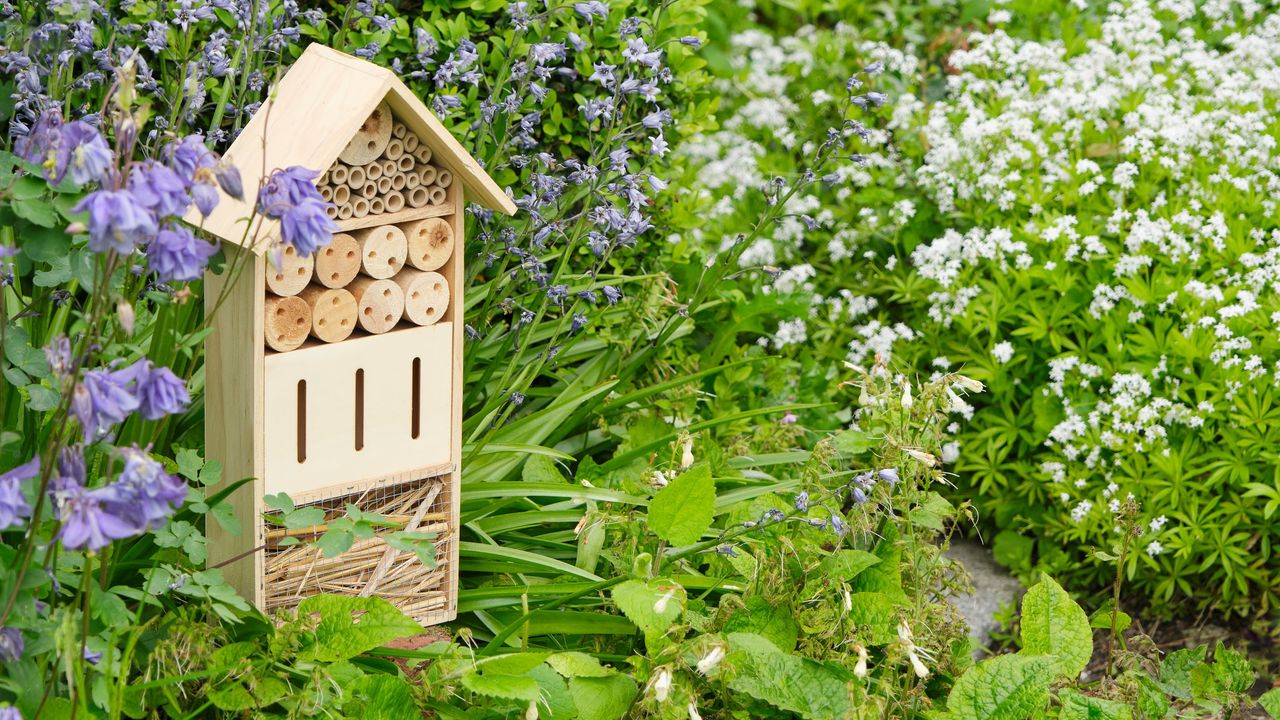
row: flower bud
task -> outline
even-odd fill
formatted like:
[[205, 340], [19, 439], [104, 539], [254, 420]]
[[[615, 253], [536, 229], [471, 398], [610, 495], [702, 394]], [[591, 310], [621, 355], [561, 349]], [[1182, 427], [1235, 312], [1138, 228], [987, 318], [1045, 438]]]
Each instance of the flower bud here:
[[853, 671], [855, 676], [861, 679], [866, 678], [868, 674], [868, 655], [864, 646], [857, 644], [854, 649], [858, 657]]
[[724, 648], [720, 645], [716, 645], [697, 663], [696, 668], [699, 673], [706, 675], [716, 668], [721, 661], [725, 656]]
[[697, 709], [695, 701], [689, 701], [687, 708], [690, 720], [703, 720]]
[[905, 410], [910, 410], [914, 404], [914, 400], [912, 394], [911, 386], [909, 382], [904, 382], [903, 384], [902, 405]]
[[934, 467], [937, 463], [937, 458], [931, 454], [913, 449], [906, 449], [905, 452], [914, 459], [929, 467]]
[[985, 386], [979, 381], [958, 374], [955, 379], [956, 384], [972, 392], [982, 392], [985, 390]]
[[658, 669], [650, 685], [655, 700], [660, 703], [666, 702], [669, 696], [672, 685], [672, 674], [669, 668], [665, 666]]
[[688, 468], [696, 461], [692, 451], [693, 443], [693, 438], [690, 436], [686, 436], [682, 444], [681, 471]]
[[117, 305], [117, 313], [120, 325], [127, 335], [132, 335], [135, 327], [135, 315], [134, 310], [131, 304], [124, 300], [120, 300]]

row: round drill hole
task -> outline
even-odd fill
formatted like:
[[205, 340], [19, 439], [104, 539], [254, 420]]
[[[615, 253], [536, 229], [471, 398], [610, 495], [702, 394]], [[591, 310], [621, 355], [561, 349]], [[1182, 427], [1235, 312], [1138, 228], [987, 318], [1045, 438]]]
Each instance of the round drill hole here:
[[439, 283], [435, 283], [433, 286], [433, 291], [434, 291], [438, 292], [442, 290], [442, 285]]
[[389, 258], [387, 262], [388, 266], [390, 266], [394, 267], [396, 264], [396, 259], [394, 256]]
[[284, 308], [280, 307], [278, 307], [276, 311], [276, 315], [279, 316], [284, 316], [286, 312]]
[[318, 320], [317, 324], [320, 326], [323, 326], [327, 324], [325, 319], [321, 318], [323, 319]]
[[333, 249], [331, 248], [326, 248], [325, 251], [325, 256], [330, 258], [333, 254]]
[[376, 146], [376, 142], [371, 141], [369, 142], [368, 142], [367, 146], [369, 150], [373, 150]]
[[295, 253], [295, 249], [291, 246], [287, 246], [285, 250], [285, 254], [288, 255], [294, 255]]
[[305, 274], [305, 268], [301, 267], [297, 269], [297, 275], [301, 276]]
[[434, 307], [429, 307], [426, 311], [426, 315], [429, 317], [434, 315], [436, 311]]
[[384, 317], [384, 321], [388, 323], [392, 322], [392, 314], [388, 314]]
[[332, 305], [336, 306], [340, 304], [340, 299], [339, 297], [335, 295], [332, 299]]
[[297, 317], [295, 324], [300, 327], [304, 325], [305, 323], [304, 318], [299, 317], [298, 319]]
[[415, 300], [419, 299], [420, 295], [419, 291], [414, 291], [411, 296], [411, 299]]
[[384, 288], [383, 294], [384, 298], [388, 298], [391, 297], [392, 293], [389, 289], [389, 288], [385, 289]]
[[349, 251], [345, 254], [347, 259], [351, 259], [355, 257], [355, 251]]
[[277, 273], [275, 276], [276, 281], [278, 282], [283, 281], [284, 277], [285, 276], [281, 273]]
[[368, 257], [369, 259], [373, 259], [377, 257], [376, 251], [372, 250], [368, 250]]
[[339, 273], [334, 272], [336, 273], [331, 273], [331, 280], [337, 281], [339, 278]]
[[340, 326], [345, 327], [346, 327], [348, 323], [347, 319], [344, 318], [340, 320]]
[[373, 309], [370, 307], [366, 307], [363, 312], [366, 317], [371, 317], [373, 313]]

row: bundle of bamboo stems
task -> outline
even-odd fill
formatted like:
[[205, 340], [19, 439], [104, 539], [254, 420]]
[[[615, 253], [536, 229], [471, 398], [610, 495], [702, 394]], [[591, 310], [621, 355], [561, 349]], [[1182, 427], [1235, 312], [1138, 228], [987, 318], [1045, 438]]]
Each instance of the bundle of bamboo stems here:
[[[448, 478], [432, 478], [389, 488], [371, 489], [359, 495], [327, 499], [314, 504], [325, 511], [325, 523], [307, 528], [292, 529], [268, 526], [265, 568], [265, 604], [268, 611], [296, 606], [305, 597], [321, 593], [368, 596], [375, 595], [387, 600], [411, 616], [420, 618], [445, 607], [448, 599], [447, 586], [448, 499], [442, 492]], [[305, 542], [281, 545], [287, 537], [313, 541], [328, 530], [328, 523], [344, 516], [346, 503], [352, 503], [365, 512], [378, 513], [395, 526], [378, 529], [374, 537], [355, 542], [349, 550], [333, 558], [325, 558], [317, 545]], [[398, 550], [387, 545], [385, 536], [400, 530], [435, 533], [436, 566], [425, 565], [415, 553]]]
[[380, 154], [372, 158], [360, 156], [361, 164], [351, 164], [340, 158], [316, 183], [322, 199], [333, 204], [328, 211], [331, 218], [338, 220], [397, 213], [405, 209], [444, 205], [447, 200], [447, 190], [453, 181], [449, 170], [431, 164], [432, 151], [417, 135], [408, 130], [404, 124], [395, 121], [389, 137]]

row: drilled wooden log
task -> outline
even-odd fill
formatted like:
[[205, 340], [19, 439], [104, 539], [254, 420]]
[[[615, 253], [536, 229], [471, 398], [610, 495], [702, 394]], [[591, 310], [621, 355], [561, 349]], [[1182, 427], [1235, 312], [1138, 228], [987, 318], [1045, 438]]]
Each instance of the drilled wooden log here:
[[407, 319], [415, 324], [422, 326], [434, 324], [443, 317], [449, 303], [449, 291], [447, 281], [440, 273], [408, 269], [394, 276], [403, 293], [405, 306], [404, 314]]
[[294, 247], [286, 245], [278, 254], [279, 264], [278, 268], [273, 265], [274, 255], [266, 268], [266, 285], [269, 290], [277, 295], [284, 296], [296, 295], [309, 283], [312, 277], [314, 266], [314, 258], [310, 256], [304, 257], [299, 254]]
[[289, 352], [301, 346], [308, 336], [311, 326], [310, 308], [305, 301], [296, 296], [281, 297], [269, 294], [264, 300], [264, 338], [268, 347], [279, 352]]
[[363, 165], [373, 160], [383, 153], [390, 140], [394, 123], [388, 103], [384, 102], [378, 105], [357, 131], [355, 135], [339, 155], [339, 159], [351, 165]]
[[357, 324], [357, 306], [353, 295], [347, 290], [340, 288], [328, 288], [312, 285], [302, 291], [298, 296], [310, 307], [311, 317], [310, 334], [325, 342], [340, 342], [350, 336]]
[[406, 262], [414, 268], [425, 271], [432, 271], [442, 267], [454, 251], [454, 233], [451, 223], [442, 218], [427, 218], [400, 226], [406, 238], [407, 250]]
[[404, 312], [404, 294], [399, 285], [389, 279], [375, 279], [364, 277], [358, 277], [347, 287], [358, 302], [358, 320], [362, 328], [371, 333], [380, 334], [389, 331], [397, 324]]
[[383, 279], [392, 277], [403, 267], [407, 250], [407, 243], [404, 234], [400, 228], [394, 225], [384, 225], [377, 227], [354, 231], [352, 235], [360, 248], [361, 264], [361, 272], [374, 279]]
[[315, 260], [315, 278], [324, 286], [330, 288], [340, 288], [345, 286], [359, 273], [361, 262], [359, 245], [351, 235], [340, 233], [334, 235], [329, 244], [317, 253]]

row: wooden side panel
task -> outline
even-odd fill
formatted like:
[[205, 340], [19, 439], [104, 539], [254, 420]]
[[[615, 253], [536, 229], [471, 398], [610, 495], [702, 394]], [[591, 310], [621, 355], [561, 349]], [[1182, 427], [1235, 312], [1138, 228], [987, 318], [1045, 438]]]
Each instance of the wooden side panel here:
[[[235, 273], [205, 274], [205, 311], [212, 321], [213, 331], [206, 341], [205, 441], [207, 458], [223, 464], [223, 484], [250, 477], [255, 479], [239, 488], [228, 499], [241, 526], [238, 536], [227, 532], [212, 518], [207, 522], [208, 567], [221, 566], [226, 579], [247, 599], [260, 606], [263, 595], [263, 554], [257, 550], [264, 541], [262, 530], [263, 458], [260, 442], [263, 428], [262, 398], [263, 380], [263, 306], [265, 279], [263, 259], [228, 246], [229, 264], [237, 266]], [[220, 308], [214, 305], [226, 294]]]
[[[400, 327], [386, 334], [358, 337], [331, 344], [311, 344], [293, 352], [269, 354], [265, 360], [265, 493], [299, 495], [361, 483], [370, 484], [394, 475], [452, 463], [451, 406], [455, 328], [449, 321], [423, 327]], [[415, 401], [415, 373], [418, 390]]]

